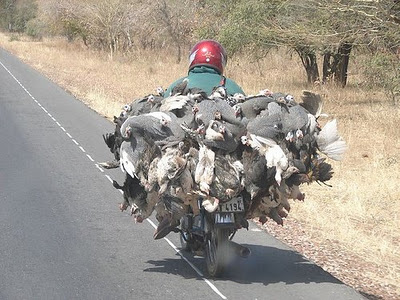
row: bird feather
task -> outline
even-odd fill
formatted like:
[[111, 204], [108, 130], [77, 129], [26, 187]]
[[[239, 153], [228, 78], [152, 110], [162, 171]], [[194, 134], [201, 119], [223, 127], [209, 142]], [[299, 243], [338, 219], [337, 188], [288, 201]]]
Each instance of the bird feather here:
[[199, 161], [196, 167], [195, 174], [195, 182], [199, 184], [201, 190], [208, 193], [209, 191], [209, 185], [211, 185], [214, 176], [215, 156], [215, 152], [203, 145], [199, 149]]
[[122, 150], [121, 153], [121, 158], [120, 162], [121, 170], [129, 174], [132, 178], [137, 177], [136, 171], [135, 167], [131, 161], [130, 162], [129, 156], [126, 151]]
[[317, 118], [321, 115], [323, 104], [322, 100], [320, 95], [309, 91], [303, 91], [303, 96], [302, 94], [301, 98], [303, 102], [299, 104], [299, 105], [303, 106], [306, 110], [312, 114]]
[[177, 109], [182, 109], [187, 103], [189, 98], [185, 95], [174, 95], [176, 96], [171, 96], [163, 100], [162, 103], [160, 107], [160, 111], [171, 111]]
[[336, 119], [335, 119], [328, 122], [322, 129], [319, 133], [316, 138], [317, 145], [319, 150], [324, 154], [330, 158], [334, 160], [342, 160], [345, 152], [347, 148], [346, 144], [342, 137], [340, 137], [338, 132]]

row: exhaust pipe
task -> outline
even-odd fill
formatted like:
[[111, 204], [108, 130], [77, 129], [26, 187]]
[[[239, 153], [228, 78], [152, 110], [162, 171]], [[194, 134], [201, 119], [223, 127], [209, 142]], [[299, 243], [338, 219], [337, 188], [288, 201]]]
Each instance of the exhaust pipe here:
[[249, 248], [237, 243], [233, 241], [229, 241], [229, 243], [232, 248], [236, 254], [243, 258], [246, 258], [250, 256], [251, 252]]

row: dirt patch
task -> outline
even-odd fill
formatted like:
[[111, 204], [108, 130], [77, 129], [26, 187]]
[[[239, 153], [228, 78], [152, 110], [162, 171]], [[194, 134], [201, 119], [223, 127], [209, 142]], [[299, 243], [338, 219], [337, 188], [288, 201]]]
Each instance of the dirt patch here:
[[368, 299], [375, 300], [377, 299], [394, 300], [400, 299], [400, 294], [393, 285], [385, 285], [375, 281], [368, 276], [370, 274], [378, 275], [388, 271], [374, 263], [368, 262], [362, 257], [358, 256], [344, 248], [338, 241], [324, 240], [309, 236], [303, 228], [301, 222], [290, 216], [285, 222], [284, 226], [278, 225], [270, 221], [262, 225], [258, 220], [254, 220], [257, 225], [301, 254], [308, 259], [312, 261], [337, 278], [347, 285], [352, 287]]

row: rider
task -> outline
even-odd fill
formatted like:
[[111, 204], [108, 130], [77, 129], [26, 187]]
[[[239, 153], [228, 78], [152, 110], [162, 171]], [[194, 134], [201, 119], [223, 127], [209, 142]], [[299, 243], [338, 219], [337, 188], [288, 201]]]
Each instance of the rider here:
[[177, 80], [171, 84], [164, 94], [166, 97], [170, 96], [172, 89], [186, 78], [188, 82], [186, 88], [198, 88], [210, 95], [214, 87], [225, 86], [228, 95], [233, 95], [237, 93], [245, 94], [238, 84], [232, 80], [222, 75], [227, 61], [227, 55], [225, 50], [218, 41], [207, 39], [209, 40], [202, 40], [193, 46], [190, 52], [189, 59], [189, 68], [188, 75]]
[[[227, 95], [233, 95], [236, 93], [240, 93], [244, 95], [244, 93], [240, 86], [232, 80], [225, 77], [223, 73], [227, 60], [227, 55], [225, 50], [219, 42], [212, 40], [202, 40], [193, 46], [190, 52], [189, 59], [189, 70], [188, 75], [177, 80], [171, 84], [164, 94], [164, 98], [170, 96], [173, 89], [176, 85], [180, 84], [183, 80], [187, 79], [187, 88], [198, 88], [210, 95], [214, 87], [222, 86], [226, 87]], [[164, 237], [178, 226], [168, 218], [164, 218], [159, 224], [154, 234], [154, 239], [159, 239]]]

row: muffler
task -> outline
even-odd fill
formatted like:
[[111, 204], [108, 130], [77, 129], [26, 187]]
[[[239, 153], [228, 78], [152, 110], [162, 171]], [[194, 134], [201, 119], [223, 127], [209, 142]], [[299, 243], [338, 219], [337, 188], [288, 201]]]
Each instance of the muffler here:
[[246, 258], [250, 256], [251, 252], [251, 251], [249, 248], [237, 243], [233, 241], [229, 241], [229, 244], [232, 248], [236, 254], [243, 258]]

